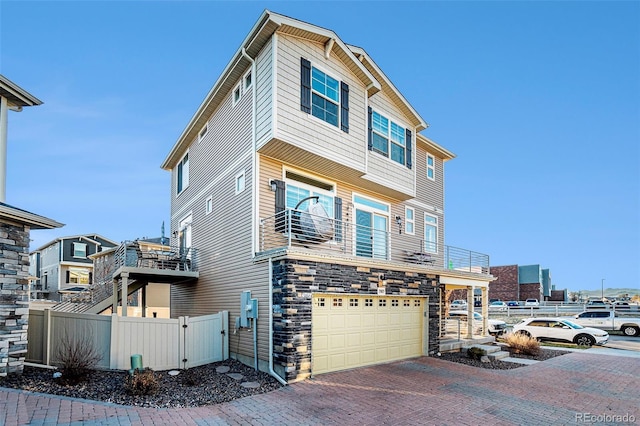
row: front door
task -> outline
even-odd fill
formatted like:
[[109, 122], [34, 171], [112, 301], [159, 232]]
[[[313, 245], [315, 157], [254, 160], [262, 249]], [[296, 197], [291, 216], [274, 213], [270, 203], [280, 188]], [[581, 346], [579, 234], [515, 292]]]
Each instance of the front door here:
[[356, 256], [379, 258], [382, 259], [387, 259], [387, 251], [388, 241], [387, 234], [388, 222], [387, 217], [368, 211], [360, 209], [356, 209]]

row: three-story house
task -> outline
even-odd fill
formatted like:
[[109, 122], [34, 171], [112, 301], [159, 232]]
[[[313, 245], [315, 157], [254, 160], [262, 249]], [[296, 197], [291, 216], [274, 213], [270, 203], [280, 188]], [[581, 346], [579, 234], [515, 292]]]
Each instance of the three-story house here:
[[472, 299], [475, 287], [485, 291], [490, 280], [488, 256], [444, 245], [444, 164], [455, 155], [420, 133], [428, 125], [362, 47], [347, 45], [332, 31], [265, 10], [246, 37], [166, 157], [161, 167], [172, 172], [171, 203], [172, 244], [199, 250], [199, 279], [195, 282], [171, 285], [171, 315], [201, 315], [227, 309], [233, 318], [241, 316], [241, 293], [248, 290], [258, 302], [258, 315], [250, 331], [244, 328], [233, 330], [229, 340], [232, 354], [244, 362], [256, 364], [288, 381], [302, 380], [310, 375], [439, 352], [441, 298], [446, 288], [465, 288]]

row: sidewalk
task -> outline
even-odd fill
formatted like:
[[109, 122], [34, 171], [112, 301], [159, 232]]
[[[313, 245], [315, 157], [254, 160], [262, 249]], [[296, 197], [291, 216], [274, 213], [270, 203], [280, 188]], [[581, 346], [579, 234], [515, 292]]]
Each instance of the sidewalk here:
[[195, 408], [155, 409], [132, 407], [32, 393], [0, 388], [0, 424], [7, 425], [295, 425], [541, 425], [571, 424], [591, 419], [606, 424], [636, 424], [640, 419], [640, 394], [637, 387], [640, 374], [640, 359], [636, 357], [625, 358], [624, 362], [617, 362], [610, 356], [600, 356], [594, 348], [565, 355], [532, 365], [509, 370], [489, 370], [427, 357], [322, 375], [272, 392], [213, 406]]

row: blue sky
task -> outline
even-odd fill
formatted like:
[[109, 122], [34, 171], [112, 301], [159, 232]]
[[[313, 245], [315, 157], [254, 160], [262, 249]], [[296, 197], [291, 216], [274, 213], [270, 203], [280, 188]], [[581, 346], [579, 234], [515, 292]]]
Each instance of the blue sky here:
[[113, 2], [9, 1], [0, 1], [0, 73], [45, 102], [40, 106], [9, 113], [7, 203], [66, 223], [63, 229], [32, 232], [32, 250], [58, 236], [95, 232], [117, 241], [159, 235], [163, 220], [169, 230], [170, 175], [159, 166], [230, 58], [265, 8], [335, 31], [345, 42], [363, 47], [431, 126], [423, 133], [458, 155], [446, 165], [446, 244], [490, 254], [492, 265], [539, 264], [551, 270], [552, 281], [558, 288], [599, 289], [603, 277], [606, 287], [640, 287], [640, 2], [274, 2], [162, 1]]

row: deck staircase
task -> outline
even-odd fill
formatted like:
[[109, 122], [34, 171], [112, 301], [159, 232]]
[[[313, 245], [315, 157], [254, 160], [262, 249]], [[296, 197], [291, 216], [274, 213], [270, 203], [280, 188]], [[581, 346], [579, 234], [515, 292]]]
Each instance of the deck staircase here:
[[[71, 296], [52, 307], [52, 310], [64, 312], [85, 313], [99, 313], [112, 306], [113, 302], [112, 298], [113, 294], [113, 284], [109, 282], [105, 283], [95, 284], [82, 291]], [[143, 287], [147, 283], [136, 281], [130, 281], [128, 284], [128, 296]], [[122, 283], [120, 279], [118, 283], [118, 301], [121, 301], [121, 293]]]

